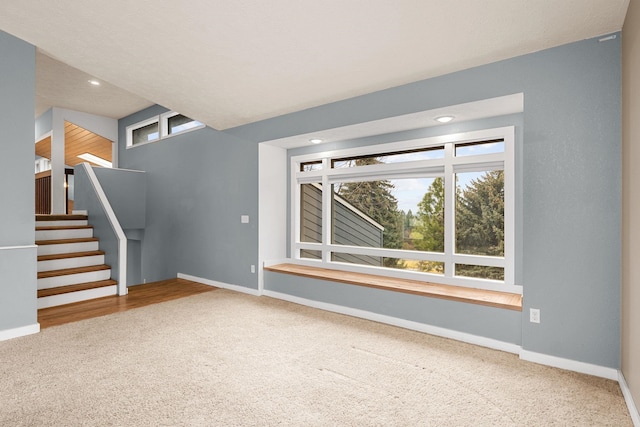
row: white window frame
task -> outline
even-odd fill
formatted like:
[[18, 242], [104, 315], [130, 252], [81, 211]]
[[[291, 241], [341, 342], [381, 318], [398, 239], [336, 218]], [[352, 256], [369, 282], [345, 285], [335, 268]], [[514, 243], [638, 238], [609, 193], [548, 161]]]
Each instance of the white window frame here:
[[[155, 116], [150, 118], [134, 124], [130, 125], [126, 127], [126, 147], [127, 149], [144, 145], [159, 141], [161, 138], [160, 125], [160, 121], [159, 116]], [[158, 123], [158, 138], [153, 140], [139, 143], [135, 144], [133, 142], [133, 132], [136, 130], [155, 123]]]
[[[126, 147], [127, 149], [141, 146], [160, 141], [175, 136], [180, 135], [206, 127], [206, 125], [201, 123], [197, 126], [182, 131], [169, 134], [169, 130], [168, 119], [182, 113], [174, 111], [170, 111], [159, 115], [154, 116], [126, 127]], [[155, 123], [158, 123], [158, 138], [154, 139], [154, 140], [133, 144], [133, 132], [136, 130]], [[198, 121], [191, 119], [196, 122]]]
[[[291, 260], [297, 264], [417, 280], [483, 289], [522, 293], [522, 286], [515, 284], [515, 127], [509, 126], [498, 128], [381, 144], [355, 148], [329, 151], [291, 157], [290, 165], [291, 213]], [[434, 253], [397, 249], [374, 248], [331, 244], [331, 203], [332, 191], [327, 191], [333, 183], [352, 180], [416, 177], [439, 177], [445, 177], [445, 244], [444, 253]], [[455, 200], [455, 191], [454, 177], [456, 172], [504, 170], [504, 257], [454, 254], [455, 230], [454, 216]], [[321, 183], [324, 190], [322, 194], [322, 243], [300, 242], [300, 184]], [[369, 266], [331, 261], [331, 252], [339, 252], [364, 255], [436, 261], [449, 265], [444, 275], [374, 266]], [[445, 155], [443, 159], [426, 160], [331, 169], [331, 159], [344, 158], [431, 147], [445, 146]], [[469, 264], [504, 268], [504, 281], [455, 276], [451, 273], [455, 264]], [[504, 152], [499, 153], [454, 157], [455, 144], [486, 141], [501, 138], [504, 142]], [[300, 164], [322, 159], [323, 169], [305, 172], [300, 171]], [[317, 260], [299, 257], [301, 249], [321, 251], [322, 259]]]
[[180, 114], [179, 112], [172, 111], [160, 114], [160, 120], [161, 138], [164, 139], [179, 135], [203, 128], [206, 126], [202, 123], [198, 122], [192, 118], [191, 120], [200, 124], [191, 128], [187, 129], [177, 132], [173, 133], [169, 133], [170, 130], [169, 125], [169, 119]]

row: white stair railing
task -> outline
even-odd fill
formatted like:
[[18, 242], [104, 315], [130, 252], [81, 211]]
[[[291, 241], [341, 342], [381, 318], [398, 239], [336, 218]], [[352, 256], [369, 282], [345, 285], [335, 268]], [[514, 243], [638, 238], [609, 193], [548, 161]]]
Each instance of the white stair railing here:
[[127, 238], [109, 202], [107, 197], [90, 164], [86, 162], [82, 164], [98, 198], [105, 212], [111, 226], [118, 239], [118, 295], [123, 296], [128, 294], [127, 282]]

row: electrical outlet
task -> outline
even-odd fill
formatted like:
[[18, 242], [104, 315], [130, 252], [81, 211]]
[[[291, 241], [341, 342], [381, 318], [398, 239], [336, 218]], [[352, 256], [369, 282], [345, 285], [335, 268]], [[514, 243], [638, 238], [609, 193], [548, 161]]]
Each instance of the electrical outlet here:
[[251, 273], [255, 273], [256, 272], [255, 265], [251, 265], [251, 268], [250, 266]]
[[540, 309], [538, 309], [530, 308], [530, 322], [533, 323], [540, 323]]

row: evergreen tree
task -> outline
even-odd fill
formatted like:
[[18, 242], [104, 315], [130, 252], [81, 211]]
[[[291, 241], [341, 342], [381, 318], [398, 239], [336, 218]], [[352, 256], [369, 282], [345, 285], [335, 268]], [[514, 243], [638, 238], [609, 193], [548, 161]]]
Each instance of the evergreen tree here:
[[[383, 236], [383, 248], [398, 249], [402, 247], [403, 238], [402, 234], [403, 226], [403, 220], [402, 213], [398, 209], [397, 199], [392, 194], [394, 187], [392, 183], [387, 180], [374, 181], [352, 182], [342, 184], [335, 190], [337, 194], [366, 215], [384, 227]], [[373, 165], [381, 163], [378, 159], [374, 158], [355, 159], [355, 166]], [[389, 267], [402, 268], [402, 265], [395, 260], [385, 259], [384, 265]]]
[[[414, 228], [422, 238], [414, 241], [415, 248], [422, 251], [437, 252], [444, 252], [444, 183], [443, 178], [439, 177], [434, 179], [428, 190], [421, 201], [418, 205], [419, 210], [416, 216], [418, 225]], [[436, 273], [444, 273], [443, 264], [439, 262], [421, 261], [418, 268], [422, 271]]]
[[406, 230], [411, 229], [414, 225], [415, 219], [411, 209], [410, 208], [406, 214], [405, 213], [404, 220], [405, 228]]
[[440, 252], [444, 252], [444, 183], [442, 178], [440, 177], [434, 179], [428, 190], [423, 197], [422, 201], [418, 205], [419, 209], [417, 215], [420, 224], [415, 229], [422, 235], [422, 239], [415, 242], [416, 248], [421, 251]]
[[[476, 180], [471, 181], [468, 187], [457, 197], [456, 218], [456, 249], [458, 253], [495, 256], [504, 256], [504, 171], [492, 171], [486, 173]], [[502, 268], [468, 265], [457, 265], [456, 274], [467, 276], [500, 280], [504, 280], [504, 272]]]
[[[504, 256], [504, 171], [492, 171], [471, 182], [465, 190], [456, 192], [456, 252], [468, 254], [496, 256]], [[414, 243], [417, 250], [440, 252], [444, 251], [444, 180], [436, 177], [420, 203], [417, 218], [420, 224], [414, 228], [423, 236]], [[467, 265], [457, 265], [456, 274], [467, 276], [503, 280], [505, 272], [501, 268]], [[442, 264], [434, 262], [422, 262], [420, 267], [423, 271], [442, 272]]]
[[476, 180], [472, 180], [468, 187], [458, 195], [456, 211], [456, 251], [460, 253], [480, 255], [504, 256], [504, 171], [492, 171], [486, 173]]

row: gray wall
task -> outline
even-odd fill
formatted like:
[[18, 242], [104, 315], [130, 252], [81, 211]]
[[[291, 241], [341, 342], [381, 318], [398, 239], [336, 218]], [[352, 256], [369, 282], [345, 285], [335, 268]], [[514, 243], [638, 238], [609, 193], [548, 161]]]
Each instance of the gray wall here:
[[640, 124], [638, 120], [640, 114], [640, 2], [636, 1], [630, 3], [623, 29], [623, 232], [623, 262], [622, 311], [623, 315], [622, 326], [622, 364], [621, 369], [637, 407], [640, 408], [640, 264], [638, 260], [640, 256]]
[[[515, 344], [520, 338], [520, 313], [516, 311], [463, 303], [371, 288], [308, 278], [292, 275], [265, 271], [265, 288], [269, 290], [321, 302], [354, 308], [375, 313], [463, 332]], [[469, 319], [482, 319], [482, 321], [473, 321]]]
[[113, 229], [102, 205], [87, 175], [83, 165], [77, 165], [74, 169], [75, 193], [74, 210], [86, 210], [88, 213], [88, 222], [93, 228], [93, 235], [99, 239], [99, 249], [105, 252], [105, 263], [111, 267], [111, 279], [118, 280], [119, 271], [118, 252], [119, 244], [117, 235]]
[[35, 136], [36, 140], [40, 139], [43, 135], [51, 131], [53, 127], [53, 109], [50, 109], [43, 113], [36, 119], [35, 124]]
[[[542, 323], [529, 324], [527, 314], [520, 319], [509, 318], [505, 324], [496, 321], [501, 315], [484, 312], [480, 316], [476, 307], [463, 303], [456, 309], [457, 331], [470, 332], [481, 323], [486, 334], [520, 344], [527, 350], [618, 369], [620, 360], [621, 168], [621, 48], [619, 37], [606, 43], [591, 39], [319, 107], [232, 129], [228, 133], [254, 141], [263, 141], [451, 105], [522, 92], [524, 96], [521, 151], [517, 167], [522, 183], [517, 199], [517, 259], [518, 282], [524, 286], [524, 313], [531, 307], [540, 308]], [[321, 300], [332, 298], [340, 305], [356, 305], [342, 290], [316, 285], [309, 279], [297, 278], [297, 286], [291, 286], [287, 292]], [[419, 319], [423, 311], [438, 305], [434, 313], [446, 312], [448, 304], [417, 297], [402, 310], [406, 318]], [[271, 289], [281, 285], [282, 275], [267, 275], [264, 287]], [[366, 290], [367, 298], [380, 301], [393, 295]], [[322, 149], [341, 148], [364, 142], [326, 144]], [[433, 324], [443, 325], [439, 316], [433, 316]]]
[[144, 229], [146, 218], [146, 175], [144, 172], [128, 170], [104, 168], [97, 167], [93, 169], [117, 217], [120, 224], [123, 229]]
[[[136, 285], [142, 283], [141, 272], [141, 252], [140, 241], [144, 233], [146, 217], [146, 173], [137, 171], [94, 167], [94, 172], [127, 238], [127, 286]], [[94, 228], [94, 236], [100, 238], [100, 249], [105, 251], [105, 263], [112, 267], [112, 278], [117, 281], [120, 268], [118, 254], [119, 243], [117, 237], [95, 192], [90, 182], [83, 166], [79, 165], [75, 167], [76, 191], [74, 209], [79, 210], [87, 210], [89, 214], [89, 222]]]
[[36, 294], [36, 248], [15, 248], [34, 245], [35, 227], [34, 180], [34, 154], [35, 47], [10, 35], [0, 31], [0, 102], [0, 180], [2, 184], [0, 210], [0, 331], [37, 324]]
[[142, 270], [142, 257], [141, 240], [143, 239], [146, 222], [146, 173], [138, 171], [103, 168], [94, 168], [94, 171], [127, 238], [127, 286], [133, 286], [143, 283]]
[[[209, 128], [205, 128], [126, 150], [125, 127], [166, 111], [163, 107], [154, 106], [119, 120], [119, 167], [145, 171], [147, 176], [146, 226], [141, 243], [142, 278], [148, 282], [175, 277], [179, 272], [215, 281], [257, 289], [257, 275], [252, 273], [250, 267], [258, 263], [258, 145]], [[250, 224], [241, 224], [240, 215], [250, 215]]]

